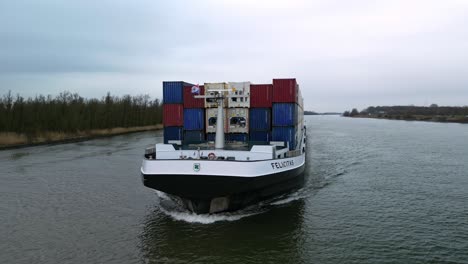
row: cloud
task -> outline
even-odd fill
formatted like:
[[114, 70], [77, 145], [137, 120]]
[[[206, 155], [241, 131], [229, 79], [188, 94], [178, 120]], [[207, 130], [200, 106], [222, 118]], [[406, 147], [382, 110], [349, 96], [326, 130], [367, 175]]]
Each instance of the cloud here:
[[7, 87], [30, 94], [39, 92], [46, 93], [66, 87], [86, 96], [100, 96], [110, 89], [117, 94], [132, 93], [138, 90], [159, 97], [161, 93], [161, 80], [186, 80], [192, 82], [235, 81], [246, 80], [259, 83], [269, 82], [276, 77], [296, 77], [300, 83], [308, 106], [318, 111], [339, 111], [353, 107], [362, 108], [372, 104], [421, 104], [432, 98], [430, 103], [442, 100], [448, 104], [460, 104], [460, 98], [468, 98], [468, 93], [464, 87], [468, 84], [467, 59], [468, 32], [464, 25], [468, 15], [467, 1], [457, 0], [374, 1], [366, 0], [351, 1], [325, 0], [304, 1], [298, 0], [283, 1], [275, 0], [179, 1], [165, 2], [144, 0], [132, 1], [45, 1], [2, 1], [0, 8], [0, 93]]

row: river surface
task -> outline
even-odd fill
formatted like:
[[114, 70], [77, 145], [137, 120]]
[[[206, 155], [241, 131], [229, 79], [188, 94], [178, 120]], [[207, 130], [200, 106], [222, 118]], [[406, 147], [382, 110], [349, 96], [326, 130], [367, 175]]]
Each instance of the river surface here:
[[355, 119], [332, 116], [306, 117], [308, 129], [307, 174], [309, 179], [304, 188], [292, 194], [259, 204], [235, 213], [198, 216], [182, 211], [162, 194], [144, 187], [140, 178], [139, 170], [145, 145], [163, 141], [161, 132], [147, 132], [68, 144], [0, 151], [0, 263], [468, 263], [468, 125], [365, 119]]

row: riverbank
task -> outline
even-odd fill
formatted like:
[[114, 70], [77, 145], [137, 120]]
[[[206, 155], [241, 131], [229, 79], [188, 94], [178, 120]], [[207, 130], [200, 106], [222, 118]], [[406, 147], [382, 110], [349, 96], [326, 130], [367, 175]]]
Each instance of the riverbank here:
[[32, 137], [25, 134], [21, 134], [10, 132], [0, 132], [0, 150], [6, 149], [17, 148], [49, 144], [57, 144], [75, 142], [87, 140], [101, 137], [105, 137], [118, 135], [146, 131], [159, 130], [164, 127], [160, 124], [157, 125], [132, 127], [126, 128], [118, 127], [110, 129], [96, 129], [88, 131], [79, 131], [74, 133], [54, 132], [44, 132]]
[[350, 116], [348, 117], [359, 118], [365, 118], [382, 119], [393, 120], [416, 121], [437, 122], [444, 123], [468, 123], [468, 117], [462, 116], [437, 116], [415, 115], [408, 116], [394, 115], [363, 115], [359, 114], [359, 115]]
[[430, 106], [375, 106], [371, 106], [361, 111], [359, 111], [355, 108], [350, 111], [345, 111], [342, 116], [350, 117], [384, 119], [394, 120], [417, 121], [423, 121], [447, 123], [468, 123], [468, 106], [439, 106], [435, 103]]

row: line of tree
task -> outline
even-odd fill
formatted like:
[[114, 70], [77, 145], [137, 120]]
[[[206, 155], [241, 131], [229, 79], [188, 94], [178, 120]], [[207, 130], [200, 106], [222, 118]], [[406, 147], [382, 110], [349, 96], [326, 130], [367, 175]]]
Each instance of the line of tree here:
[[304, 115], [318, 115], [318, 113], [313, 111], [304, 111]]
[[371, 106], [359, 112], [355, 107], [352, 111], [345, 111], [342, 116], [356, 117], [365, 117], [382, 118], [393, 119], [416, 120], [420, 120], [444, 122], [455, 122], [468, 123], [468, 106], [461, 107], [443, 106], [438, 106], [437, 104], [433, 104], [429, 107], [421, 106]]
[[351, 112], [345, 111], [349, 113], [349, 116], [358, 115], [399, 115], [403, 116], [408, 115], [438, 116], [464, 116], [468, 115], [468, 106], [461, 107], [443, 106], [438, 106], [437, 104], [432, 104], [430, 107], [422, 106], [371, 106], [359, 112], [357, 109], [353, 109]]
[[321, 113], [313, 111], [304, 111], [304, 115], [340, 115], [340, 113], [336, 112], [321, 112]]
[[60, 132], [67, 132], [88, 131], [94, 129], [106, 129], [118, 127], [130, 127], [160, 124], [162, 120], [162, 106], [158, 98], [151, 101], [150, 95], [139, 95], [135, 96], [125, 95], [121, 97], [117, 96], [113, 96], [109, 93], [100, 99], [86, 99], [80, 96], [76, 93], [71, 93], [67, 91], [60, 93], [57, 97], [39, 95], [33, 98], [24, 98], [18, 94], [15, 97], [10, 91], [0, 98], [0, 132], [9, 132], [24, 133], [28, 135], [35, 135], [39, 133], [47, 131]]
[[352, 111], [345, 111], [343, 114], [343, 116], [347, 117], [351, 117], [356, 116], [360, 114], [358, 110], [355, 108], [353, 108]]

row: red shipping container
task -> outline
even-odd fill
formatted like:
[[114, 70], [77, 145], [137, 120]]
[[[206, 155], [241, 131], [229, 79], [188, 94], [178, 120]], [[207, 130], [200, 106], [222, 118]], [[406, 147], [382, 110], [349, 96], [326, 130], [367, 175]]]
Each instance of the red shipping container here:
[[251, 84], [250, 87], [250, 107], [255, 108], [271, 108], [272, 106], [273, 92], [273, 85], [271, 84]]
[[[197, 94], [192, 94], [192, 86], [185, 86], [183, 92], [184, 108], [203, 108], [205, 107], [204, 102], [204, 98], [195, 98], [193, 97]], [[202, 85], [198, 87], [200, 87], [200, 95], [204, 95], [204, 86]]]
[[296, 79], [273, 79], [273, 102], [276, 103], [297, 103], [298, 86], [296, 82]]
[[184, 113], [183, 104], [164, 104], [163, 107], [163, 123], [164, 127], [175, 126], [183, 126], [184, 122], [184, 118], [183, 113]]

